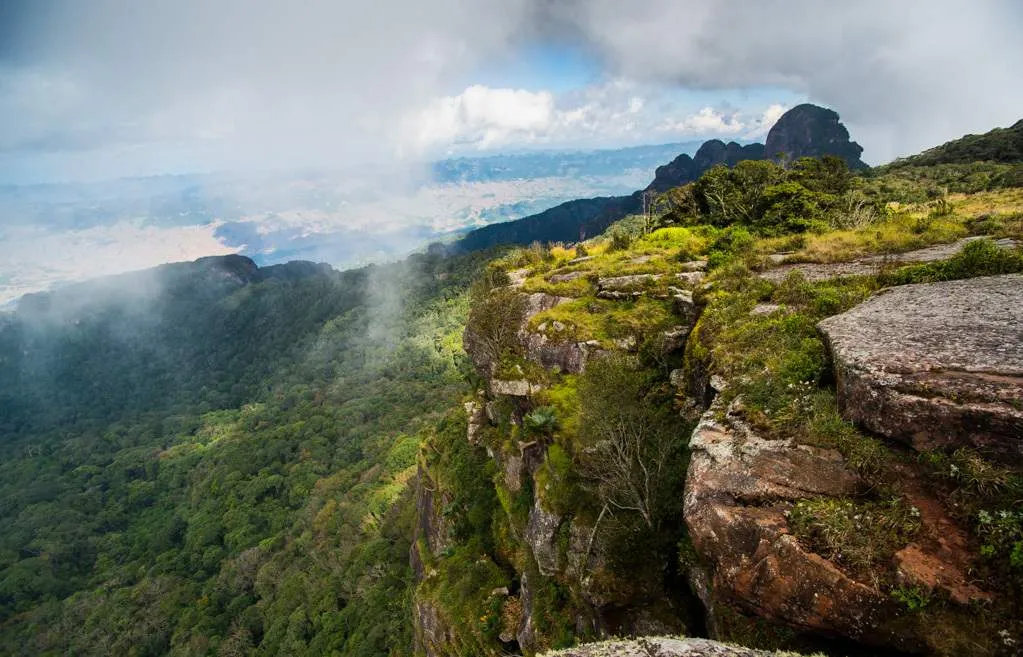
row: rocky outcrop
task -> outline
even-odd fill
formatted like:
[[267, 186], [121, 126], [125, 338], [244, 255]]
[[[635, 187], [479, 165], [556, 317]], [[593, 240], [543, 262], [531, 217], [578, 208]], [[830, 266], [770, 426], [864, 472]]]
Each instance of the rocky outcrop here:
[[769, 132], [765, 144], [766, 157], [772, 159], [784, 158], [791, 161], [803, 157], [820, 157], [826, 155], [834, 155], [844, 159], [851, 169], [860, 169], [868, 167], [860, 158], [864, 148], [851, 140], [847, 129], [839, 120], [839, 115], [832, 110], [810, 104], [801, 104], [789, 110], [781, 116]]
[[916, 450], [949, 449], [967, 445], [1004, 460], [1023, 462], [1023, 274], [898, 287], [880, 294], [850, 310], [819, 323], [835, 363], [839, 404], [844, 416], [877, 433], [913, 446]]
[[547, 653], [542, 657], [771, 657], [777, 653], [755, 650], [704, 639], [658, 637], [650, 636], [631, 640], [618, 640], [586, 644], [565, 650]]
[[713, 408], [705, 414], [690, 439], [691, 460], [685, 488], [684, 515], [695, 550], [708, 565], [712, 600], [727, 600], [759, 616], [793, 626], [801, 630], [883, 642], [880, 636], [875, 636], [887, 602], [879, 592], [849, 577], [828, 560], [804, 550], [790, 533], [785, 515], [791, 503], [809, 497], [850, 495], [857, 490], [859, 480], [837, 452], [796, 444], [789, 440], [767, 440], [755, 434], [743, 421], [735, 404], [722, 423], [715, 418], [720, 409]]
[[[984, 238], [978, 237], [969, 237], [951, 243], [941, 244], [900, 253], [865, 257], [845, 262], [829, 263], [804, 263], [784, 264], [760, 273], [761, 278], [777, 283], [782, 281], [793, 272], [797, 272], [808, 281], [815, 282], [850, 276], [875, 275], [881, 272], [885, 267], [938, 261], [950, 258], [959, 253], [967, 243]], [[994, 241], [999, 248], [1008, 249], [1014, 248], [1018, 243], [1014, 240], [1006, 238]]]
[[638, 298], [655, 285], [664, 276], [660, 274], [653, 274], [647, 273], [603, 278], [599, 279], [597, 285], [598, 290], [596, 296], [603, 299], [616, 300], [626, 300]]

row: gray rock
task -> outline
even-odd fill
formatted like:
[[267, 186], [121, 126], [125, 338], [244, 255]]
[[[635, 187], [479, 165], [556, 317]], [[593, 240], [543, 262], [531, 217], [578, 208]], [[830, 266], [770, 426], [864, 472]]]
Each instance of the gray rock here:
[[539, 391], [543, 388], [539, 384], [535, 384], [525, 379], [513, 380], [491, 379], [489, 382], [491, 395], [502, 395], [522, 397], [526, 397]]
[[509, 282], [509, 286], [515, 288], [522, 287], [531, 270], [523, 268], [523, 269], [513, 270], [508, 272]]
[[637, 344], [637, 340], [635, 336], [630, 335], [623, 338], [617, 339], [613, 341], [616, 348], [625, 351], [635, 351]]
[[683, 348], [692, 329], [692, 325], [679, 325], [662, 333], [662, 347], [665, 352], [672, 352]]
[[757, 303], [749, 314], [755, 316], [760, 315], [769, 315], [781, 310], [782, 306], [778, 304], [768, 303]]
[[687, 272], [677, 273], [674, 277], [684, 284], [690, 289], [696, 288], [702, 281], [705, 275], [702, 271], [695, 271], [691, 272]]
[[679, 389], [684, 389], [686, 386], [685, 373], [683, 369], [673, 369], [669, 375], [669, 381], [672, 386]]
[[691, 291], [672, 288], [671, 291], [676, 313], [682, 318], [684, 323], [690, 326], [694, 326], [699, 316], [699, 308], [695, 302]]
[[822, 321], [818, 326], [824, 335], [835, 364], [839, 404], [843, 415], [875, 432], [909, 444], [919, 450], [971, 446], [1013, 462], [1023, 461], [1023, 275], [1016, 274], [939, 283], [902, 286], [879, 294], [847, 312]]
[[635, 291], [631, 292], [623, 291], [600, 290], [596, 293], [597, 298], [618, 301], [632, 300], [640, 297], [644, 294], [640, 291]]
[[[799, 272], [807, 281], [815, 282], [850, 276], [867, 275], [875, 275], [887, 266], [929, 262], [948, 259], [957, 254], [965, 244], [981, 237], [968, 237], [953, 243], [943, 244], [902, 253], [873, 256], [840, 263], [810, 263], [786, 264], [761, 273], [760, 278], [777, 283], [782, 281], [793, 271]], [[1013, 248], [1017, 243], [1010, 239], [1002, 239], [995, 242], [1000, 248]]]
[[525, 299], [524, 318], [525, 323], [534, 316], [544, 311], [549, 310], [563, 303], [572, 301], [573, 299], [569, 297], [564, 297], [542, 293], [527, 294]]
[[545, 576], [551, 576], [559, 572], [561, 568], [561, 561], [556, 540], [557, 534], [562, 522], [561, 516], [547, 511], [537, 499], [530, 511], [524, 537], [525, 541], [529, 546], [535, 559], [540, 573]]
[[641, 292], [663, 277], [663, 274], [637, 274], [631, 275], [602, 278], [598, 280], [598, 290], [602, 292]]
[[707, 260], [694, 260], [692, 261], [688, 261], [681, 264], [682, 271], [687, 272], [705, 271], [707, 264]]
[[464, 407], [468, 418], [467, 435], [468, 442], [475, 445], [479, 443], [479, 436], [486, 424], [487, 420], [484, 404], [479, 401], [471, 400], [464, 403]]
[[569, 282], [586, 276], [586, 272], [582, 271], [576, 271], [572, 272], [556, 274], [551, 275], [548, 280], [552, 283], [556, 283]]
[[586, 644], [563, 650], [545, 653], [540, 657], [770, 657], [776, 653], [755, 650], [733, 645], [729, 645], [706, 639], [659, 637], [641, 637], [628, 640], [614, 640]]

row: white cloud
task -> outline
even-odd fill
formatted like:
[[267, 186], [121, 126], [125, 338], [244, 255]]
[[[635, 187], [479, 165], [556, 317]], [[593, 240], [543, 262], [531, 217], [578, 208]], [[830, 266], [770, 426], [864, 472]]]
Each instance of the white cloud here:
[[405, 128], [416, 154], [473, 150], [481, 151], [521, 145], [575, 146], [618, 145], [732, 136], [763, 135], [785, 110], [782, 104], [773, 104], [762, 110], [716, 109], [707, 105], [679, 118], [679, 100], [676, 94], [664, 88], [638, 85], [622, 79], [616, 79], [556, 96], [547, 90], [497, 89], [479, 85], [470, 86], [460, 94], [436, 99], [405, 120]]
[[503, 146], [513, 143], [532, 142], [549, 130], [555, 114], [553, 94], [546, 91], [535, 92], [511, 89], [493, 89], [475, 84], [458, 95], [433, 100], [426, 109], [409, 119], [416, 146], [421, 150], [440, 144], [472, 143], [482, 149]]
[[661, 131], [689, 136], [706, 135], [724, 136], [738, 134], [747, 128], [746, 124], [742, 121], [738, 112], [732, 112], [728, 113], [716, 110], [710, 107], [704, 107], [694, 114], [677, 121], [669, 119], [659, 127]]

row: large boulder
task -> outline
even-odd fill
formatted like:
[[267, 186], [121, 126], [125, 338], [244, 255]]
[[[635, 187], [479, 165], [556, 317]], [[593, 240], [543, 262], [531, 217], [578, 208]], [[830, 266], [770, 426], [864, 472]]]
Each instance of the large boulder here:
[[886, 643], [878, 629], [887, 603], [881, 593], [849, 577], [830, 561], [802, 548], [789, 529], [785, 512], [791, 504], [805, 498], [824, 496], [843, 497], [855, 493], [860, 481], [836, 451], [795, 444], [790, 440], [766, 440], [750, 430], [734, 407], [719, 421], [720, 408], [714, 407], [704, 415], [690, 439], [691, 459], [685, 486], [684, 516], [694, 548], [708, 568], [706, 588], [714, 593], [704, 602], [709, 609], [719, 600], [733, 603], [756, 615], [803, 630], [828, 635], [840, 635], [876, 643]]
[[885, 291], [845, 313], [824, 320], [818, 325], [825, 337], [835, 364], [838, 398], [843, 415], [871, 430], [924, 451], [969, 446], [1012, 463], [1023, 460], [1023, 275], [1015, 274], [929, 284], [908, 285]]

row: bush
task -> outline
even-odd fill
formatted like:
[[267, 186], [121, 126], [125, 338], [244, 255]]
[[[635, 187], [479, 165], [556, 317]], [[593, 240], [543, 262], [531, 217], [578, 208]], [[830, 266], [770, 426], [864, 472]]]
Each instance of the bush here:
[[854, 576], [871, 579], [876, 583], [880, 581], [883, 569], [889, 567], [892, 555], [907, 545], [920, 528], [920, 512], [914, 507], [909, 507], [899, 498], [863, 502], [850, 499], [824, 499], [800, 500], [790, 511], [789, 521], [795, 535], [812, 550], [850, 570]]

